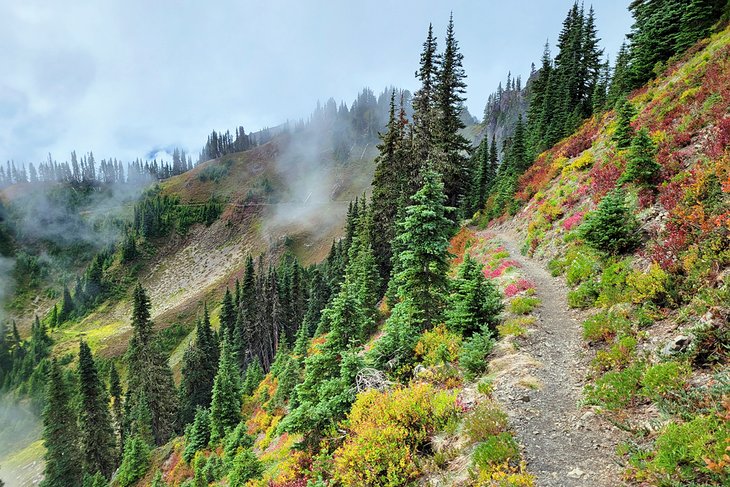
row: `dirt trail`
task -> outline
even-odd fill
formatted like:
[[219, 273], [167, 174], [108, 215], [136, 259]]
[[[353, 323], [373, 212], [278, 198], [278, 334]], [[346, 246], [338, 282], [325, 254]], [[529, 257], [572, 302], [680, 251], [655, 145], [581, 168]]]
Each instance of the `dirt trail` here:
[[497, 234], [512, 258], [521, 264], [524, 275], [535, 283], [537, 296], [543, 303], [536, 311], [538, 321], [528, 336], [519, 342], [519, 354], [525, 354], [538, 364], [529, 372], [538, 379], [540, 386], [536, 389], [523, 388], [509, 383], [495, 383], [495, 394], [509, 415], [511, 423], [523, 448], [529, 471], [537, 476], [537, 487], [612, 487], [624, 485], [621, 481], [621, 468], [616, 462], [615, 446], [620, 439], [620, 432], [614, 427], [598, 417], [588, 408], [580, 408], [579, 403], [585, 375], [590, 359], [582, 345], [580, 314], [567, 307], [567, 289], [561, 280], [552, 277], [542, 264], [520, 254], [517, 234], [510, 230], [501, 230]]

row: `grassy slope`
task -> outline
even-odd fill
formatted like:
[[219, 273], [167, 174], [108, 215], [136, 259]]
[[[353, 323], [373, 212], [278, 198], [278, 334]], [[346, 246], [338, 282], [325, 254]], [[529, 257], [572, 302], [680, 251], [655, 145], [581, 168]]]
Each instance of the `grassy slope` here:
[[[588, 389], [587, 400], [597, 405], [620, 426], [635, 433], [636, 444], [624, 449], [628, 478], [666, 486], [675, 481], [730, 482], [730, 459], [723, 452], [728, 443], [728, 403], [721, 405], [721, 396], [730, 394], [727, 360], [728, 319], [730, 312], [727, 277], [730, 257], [730, 38], [729, 28], [700, 43], [669, 68], [664, 74], [629, 98], [639, 112], [632, 125], [637, 129], [647, 127], [658, 146], [657, 161], [663, 166], [656, 190], [626, 186], [627, 198], [641, 225], [643, 243], [633, 255], [607, 258], [584, 246], [576, 232], [586, 213], [594, 210], [598, 202], [616, 183], [626, 164], [626, 151], [617, 151], [611, 137], [615, 128], [615, 112], [591, 119], [574, 134], [540, 156], [535, 164], [520, 180], [518, 197], [525, 205], [515, 217], [504, 217], [492, 224], [514, 227], [524, 238], [523, 251], [547, 261], [555, 274], [565, 272], [574, 290], [568, 295], [574, 306], [593, 309], [602, 317], [609, 316], [605, 337], [587, 335], [596, 354], [593, 370], [587, 371], [595, 385]], [[694, 344], [678, 353], [662, 353], [664, 345], [680, 335], [694, 336]], [[629, 329], [615, 330], [621, 316], [628, 318]], [[631, 370], [638, 370], [638, 378], [631, 378]], [[712, 350], [715, 357], [704, 357]]]

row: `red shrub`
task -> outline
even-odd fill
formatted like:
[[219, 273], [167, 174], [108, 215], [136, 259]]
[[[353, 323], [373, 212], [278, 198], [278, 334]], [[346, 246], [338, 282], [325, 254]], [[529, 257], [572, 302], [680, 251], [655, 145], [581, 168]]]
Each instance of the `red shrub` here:
[[715, 128], [714, 137], [707, 150], [707, 154], [710, 158], [715, 159], [720, 158], [730, 145], [730, 117], [726, 117], [719, 120]]
[[524, 279], [520, 279], [514, 283], [509, 284], [505, 289], [504, 293], [506, 297], [512, 297], [521, 292], [531, 289], [535, 289], [535, 284], [528, 280]]
[[563, 224], [563, 228], [568, 231], [569, 231], [577, 225], [581, 223], [585, 214], [585, 211], [579, 211], [564, 220]]
[[644, 209], [648, 208], [654, 204], [655, 198], [654, 191], [649, 188], [642, 188], [638, 194], [638, 204], [640, 209]]
[[607, 162], [594, 165], [589, 174], [591, 182], [591, 191], [594, 201], [598, 201], [616, 186], [617, 181], [621, 175], [622, 171], [611, 162]]
[[661, 185], [659, 189], [659, 203], [668, 211], [672, 211], [682, 200], [684, 196], [684, 188], [685, 184], [684, 181], [670, 181]]

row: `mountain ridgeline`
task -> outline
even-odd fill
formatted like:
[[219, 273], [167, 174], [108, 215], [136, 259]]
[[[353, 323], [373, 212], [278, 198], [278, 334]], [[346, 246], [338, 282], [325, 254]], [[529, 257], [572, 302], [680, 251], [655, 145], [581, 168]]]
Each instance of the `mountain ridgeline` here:
[[[730, 33], [725, 0], [635, 0], [628, 6], [635, 22], [613, 65], [600, 45], [595, 12], [576, 3], [568, 10], [552, 52], [550, 44], [525, 80], [510, 73], [489, 98], [479, 124], [465, 109], [466, 75], [452, 17], [441, 41], [429, 25], [416, 72], [418, 90], [362, 90], [351, 105], [329, 99], [306, 119], [247, 134], [242, 127], [210, 133], [195, 165], [185, 151], [174, 149], [171, 162], [96, 160], [91, 153], [70, 161], [0, 167], [0, 420], [15, 426], [0, 430], [0, 477], [11, 485], [69, 486], [248, 486], [569, 485], [725, 485], [730, 479], [728, 251], [730, 239], [730, 90]], [[532, 419], [513, 417], [516, 402], [547, 408], [539, 393], [552, 388], [529, 375], [550, 357], [519, 358], [543, 324], [535, 308], [551, 306], [549, 315], [570, 313], [563, 303], [542, 303], [541, 287], [527, 273], [544, 265], [567, 284], [566, 304], [579, 313], [586, 361], [578, 360], [582, 399], [575, 407], [581, 422], [598, 420], [596, 451], [584, 454], [607, 468], [584, 473], [580, 457], [538, 449], [545, 432], [531, 429]], [[519, 246], [524, 257], [509, 256]]]

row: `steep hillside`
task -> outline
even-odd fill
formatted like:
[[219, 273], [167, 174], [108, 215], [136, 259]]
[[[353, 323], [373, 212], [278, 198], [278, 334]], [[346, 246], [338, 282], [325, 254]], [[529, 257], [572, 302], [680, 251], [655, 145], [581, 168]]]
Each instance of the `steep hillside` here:
[[629, 106], [591, 118], [577, 132], [541, 155], [518, 181], [517, 198], [522, 206], [514, 216], [506, 215], [489, 224], [495, 232], [518, 232], [521, 251], [549, 268], [555, 276], [564, 275], [571, 289], [567, 294], [567, 304], [585, 312], [582, 333], [592, 361], [584, 372], [587, 383], [583, 392], [583, 402], [631, 437], [617, 449], [626, 480], [644, 485], [725, 485], [730, 477], [730, 448], [728, 350], [730, 346], [728, 269], [730, 256], [730, 28], [696, 45], [649, 85], [629, 96]]

